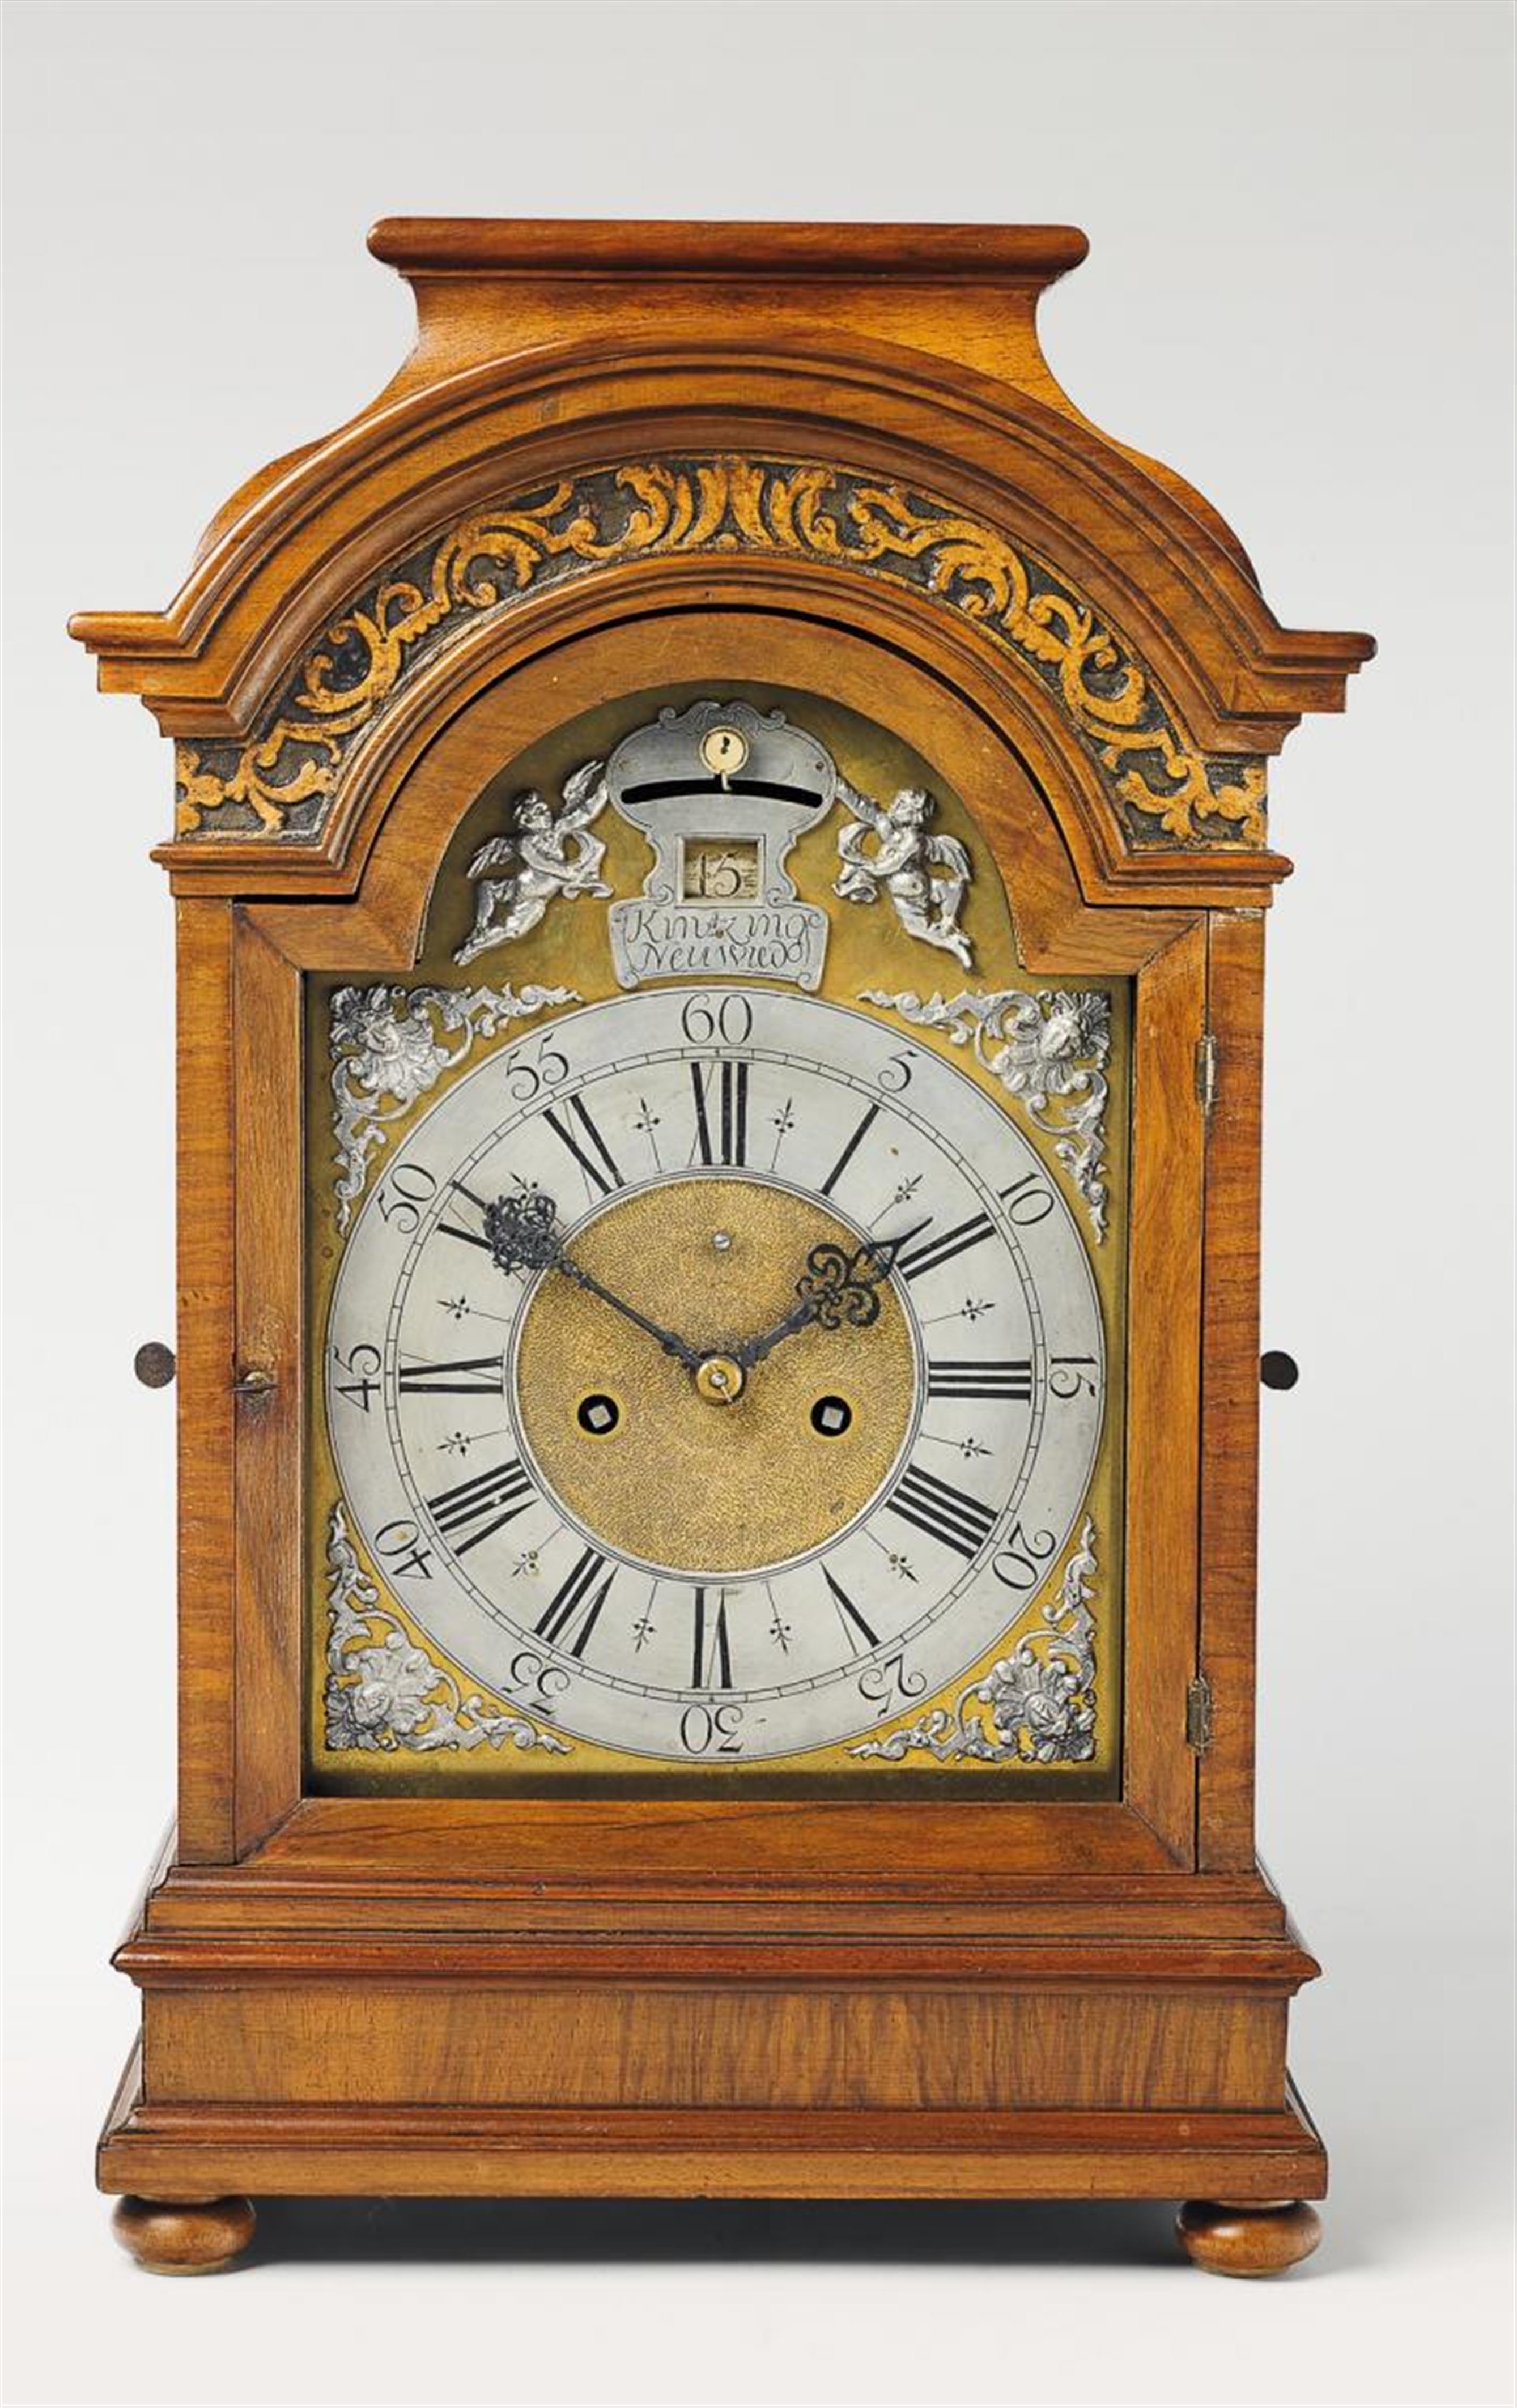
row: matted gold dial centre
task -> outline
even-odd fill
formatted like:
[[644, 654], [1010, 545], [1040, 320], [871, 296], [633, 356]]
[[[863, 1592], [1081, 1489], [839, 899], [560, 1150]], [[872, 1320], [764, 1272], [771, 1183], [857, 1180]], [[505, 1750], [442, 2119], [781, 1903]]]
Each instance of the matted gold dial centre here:
[[[648, 1319], [689, 1342], [700, 1359], [695, 1372], [662, 1350], [656, 1340], [557, 1270], [543, 1272], [522, 1313], [512, 1368], [521, 1432], [542, 1481], [586, 1532], [614, 1553], [686, 1578], [763, 1571], [831, 1541], [875, 1499], [903, 1451], [917, 1407], [917, 1352], [909, 1319], [889, 1282], [879, 1283], [879, 1315], [866, 1326], [802, 1326], [745, 1369], [741, 1352], [791, 1311], [812, 1249], [828, 1242], [852, 1254], [861, 1237], [816, 1201], [756, 1179], [696, 1176], [665, 1182], [611, 1204], [572, 1235], [574, 1260]], [[585, 1411], [589, 1400], [608, 1399], [614, 1412]]]

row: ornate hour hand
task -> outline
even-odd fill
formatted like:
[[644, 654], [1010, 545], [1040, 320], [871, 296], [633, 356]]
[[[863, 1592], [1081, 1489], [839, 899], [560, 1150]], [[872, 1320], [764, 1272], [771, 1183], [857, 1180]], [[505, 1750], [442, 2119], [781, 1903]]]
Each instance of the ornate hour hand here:
[[556, 1199], [536, 1189], [512, 1197], [500, 1197], [484, 1207], [484, 1235], [496, 1268], [508, 1274], [520, 1269], [556, 1269], [653, 1338], [663, 1351], [696, 1373], [706, 1358], [675, 1333], [666, 1330], [604, 1285], [568, 1253], [556, 1224]]
[[917, 1231], [913, 1229], [890, 1240], [870, 1240], [851, 1252], [831, 1240], [817, 1244], [808, 1256], [807, 1270], [796, 1285], [797, 1302], [780, 1322], [736, 1351], [735, 1360], [745, 1372], [789, 1337], [813, 1324], [827, 1330], [870, 1326], [880, 1311], [880, 1285], [889, 1276], [901, 1249]]

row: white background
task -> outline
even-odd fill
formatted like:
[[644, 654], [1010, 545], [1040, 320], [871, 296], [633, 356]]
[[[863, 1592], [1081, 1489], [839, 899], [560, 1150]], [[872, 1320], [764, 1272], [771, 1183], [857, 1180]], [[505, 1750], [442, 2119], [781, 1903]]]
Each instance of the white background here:
[[[10, 1323], [10, 2398], [17, 2401], [1494, 2401], [1505, 2400], [1509, 1775], [1508, 1233], [1510, 14], [1503, 6], [837, 6], [12, 7], [8, 21]], [[1273, 775], [1274, 835], [1302, 864], [1272, 919], [1265, 1339], [1300, 1356], [1300, 1388], [1265, 1398], [1261, 1815], [1265, 1853], [1328, 1971], [1295, 2010], [1293, 2061], [1333, 2151], [1335, 2183], [1320, 2257], [1281, 2286], [1221, 2285], [1171, 2261], [1162, 2207], [913, 2210], [269, 2209], [260, 2256], [233, 2278], [178, 2286], [137, 2276], [114, 2248], [90, 2179], [92, 2141], [131, 2034], [134, 1997], [105, 1959], [171, 1800], [171, 1400], [133, 1383], [133, 1348], [171, 1329], [171, 915], [147, 847], [168, 828], [169, 754], [139, 707], [95, 701], [66, 611], [166, 602], [205, 520], [249, 470], [359, 408], [407, 347], [407, 294], [362, 249], [369, 221], [400, 212], [1076, 221], [1094, 254], [1045, 306], [1053, 366], [1091, 417], [1180, 466], [1238, 526], [1282, 621], [1379, 634], [1345, 718], [1303, 727]]]

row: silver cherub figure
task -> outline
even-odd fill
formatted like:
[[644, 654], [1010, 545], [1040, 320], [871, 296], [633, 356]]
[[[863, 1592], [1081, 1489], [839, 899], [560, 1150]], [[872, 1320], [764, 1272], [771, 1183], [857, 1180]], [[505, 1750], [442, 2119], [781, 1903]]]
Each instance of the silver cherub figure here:
[[[842, 868], [833, 891], [846, 900], [873, 903], [882, 884], [909, 935], [953, 953], [966, 970], [972, 967], [972, 943], [958, 926], [958, 916], [971, 879], [971, 865], [966, 847], [952, 836], [927, 834], [926, 824], [937, 806], [924, 789], [905, 788], [883, 809], [839, 778], [838, 796], [854, 818], [838, 831], [837, 844]], [[872, 858], [864, 850], [871, 831], [878, 843]]]
[[599, 876], [607, 844], [588, 832], [608, 800], [602, 760], [586, 764], [565, 781], [562, 808], [558, 813], [535, 789], [519, 797], [513, 809], [511, 832], [488, 839], [469, 863], [468, 878], [479, 882], [474, 926], [452, 958], [463, 966], [483, 952], [521, 938], [539, 924], [555, 896], [609, 896], [613, 891]]

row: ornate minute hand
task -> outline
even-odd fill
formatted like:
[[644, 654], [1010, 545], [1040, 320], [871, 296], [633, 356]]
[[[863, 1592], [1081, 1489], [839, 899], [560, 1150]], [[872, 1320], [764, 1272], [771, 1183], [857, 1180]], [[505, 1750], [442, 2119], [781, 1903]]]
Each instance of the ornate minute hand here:
[[569, 1254], [556, 1225], [556, 1203], [552, 1197], [533, 1189], [514, 1197], [500, 1197], [484, 1208], [484, 1234], [496, 1268], [508, 1274], [519, 1268], [555, 1268], [652, 1337], [664, 1351], [693, 1371], [699, 1371], [705, 1357], [679, 1336], [663, 1327], [604, 1285]]
[[891, 1239], [871, 1240], [851, 1253], [834, 1241], [823, 1241], [809, 1254], [807, 1273], [796, 1285], [797, 1302], [778, 1324], [735, 1351], [735, 1360], [745, 1373], [786, 1339], [812, 1324], [832, 1331], [843, 1326], [868, 1326], [878, 1318], [880, 1308], [879, 1286], [890, 1274], [901, 1250], [925, 1223]]

